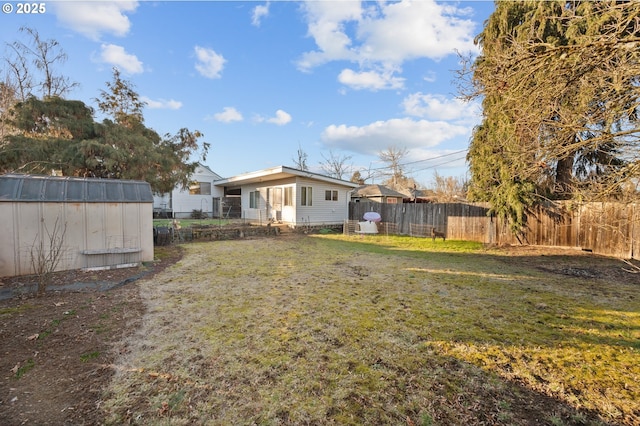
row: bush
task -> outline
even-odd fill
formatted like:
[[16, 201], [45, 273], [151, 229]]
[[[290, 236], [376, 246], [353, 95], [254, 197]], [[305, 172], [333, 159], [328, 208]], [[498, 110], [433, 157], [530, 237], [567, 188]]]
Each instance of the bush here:
[[203, 212], [203, 210], [194, 209], [193, 211], [192, 209], [191, 218], [194, 219], [203, 219], [208, 217], [207, 214]]

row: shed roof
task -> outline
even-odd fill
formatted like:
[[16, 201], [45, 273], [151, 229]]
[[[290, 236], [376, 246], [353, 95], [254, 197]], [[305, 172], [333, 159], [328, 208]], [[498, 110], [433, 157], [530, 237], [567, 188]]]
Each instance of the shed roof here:
[[8, 174], [0, 176], [0, 202], [119, 202], [124, 203], [153, 202], [153, 196], [149, 183], [141, 181], [89, 178], [62, 177], [31, 175]]

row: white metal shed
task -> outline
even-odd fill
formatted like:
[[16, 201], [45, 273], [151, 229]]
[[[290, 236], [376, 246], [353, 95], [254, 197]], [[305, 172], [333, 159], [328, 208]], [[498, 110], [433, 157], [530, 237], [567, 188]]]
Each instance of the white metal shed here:
[[34, 273], [33, 262], [34, 252], [50, 251], [55, 241], [61, 241], [59, 260], [56, 270], [89, 269], [102, 269], [136, 265], [141, 262], [153, 260], [153, 195], [149, 184], [145, 182], [106, 179], [19, 175], [0, 175], [0, 277], [23, 275]]

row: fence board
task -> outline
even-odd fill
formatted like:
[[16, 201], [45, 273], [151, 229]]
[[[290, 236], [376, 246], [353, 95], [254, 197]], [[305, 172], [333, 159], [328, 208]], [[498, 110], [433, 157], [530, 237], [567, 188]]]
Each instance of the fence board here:
[[528, 214], [525, 228], [521, 235], [513, 235], [507, 222], [498, 218], [488, 215], [489, 209], [486, 204], [475, 204], [453, 203], [449, 204], [425, 203], [386, 204], [373, 202], [352, 202], [349, 206], [349, 219], [354, 220], [361, 220], [365, 212], [374, 211], [380, 213], [387, 232], [405, 235], [430, 236], [432, 228], [445, 233], [449, 239], [476, 241], [488, 244], [522, 244], [569, 247], [592, 251], [599, 254], [624, 258], [640, 258], [640, 208], [634, 204], [608, 203], [587, 203], [577, 206], [569, 202], [562, 202], [539, 206]]

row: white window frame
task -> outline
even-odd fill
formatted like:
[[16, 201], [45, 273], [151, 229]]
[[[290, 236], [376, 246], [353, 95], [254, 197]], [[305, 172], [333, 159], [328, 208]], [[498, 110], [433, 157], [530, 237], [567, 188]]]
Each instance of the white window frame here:
[[325, 201], [338, 201], [338, 191], [336, 190], [325, 190]]
[[301, 189], [300, 205], [303, 206], [312, 206], [313, 194], [313, 188], [310, 186], [302, 186]]
[[193, 181], [189, 183], [189, 195], [211, 195], [211, 182]]
[[289, 186], [284, 188], [284, 206], [293, 206], [293, 187]]
[[249, 208], [254, 209], [259, 209], [260, 207], [260, 192], [258, 191], [251, 191], [249, 194]]

